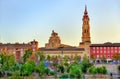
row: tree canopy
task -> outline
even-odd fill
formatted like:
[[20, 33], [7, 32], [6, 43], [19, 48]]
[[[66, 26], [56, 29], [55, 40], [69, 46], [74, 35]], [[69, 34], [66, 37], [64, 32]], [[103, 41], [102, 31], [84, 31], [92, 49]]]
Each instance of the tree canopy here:
[[28, 49], [26, 50], [25, 51], [25, 52], [23, 56], [23, 61], [26, 62], [26, 59], [30, 57], [32, 54], [32, 50]]
[[25, 76], [31, 75], [34, 71], [35, 70], [35, 66], [36, 66], [34, 61], [32, 60], [30, 60], [26, 62], [21, 68], [21, 74]]
[[88, 71], [90, 74], [107, 74], [107, 70], [105, 66], [97, 67], [93, 66], [89, 68]]

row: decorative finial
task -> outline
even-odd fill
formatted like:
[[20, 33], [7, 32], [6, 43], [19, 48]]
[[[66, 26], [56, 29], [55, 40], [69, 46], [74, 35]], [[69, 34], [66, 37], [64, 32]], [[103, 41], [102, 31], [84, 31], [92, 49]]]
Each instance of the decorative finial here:
[[85, 9], [84, 14], [87, 14], [87, 6], [85, 4]]
[[54, 33], [54, 30], [52, 30], [52, 33]]
[[32, 40], [35, 42], [35, 39]]

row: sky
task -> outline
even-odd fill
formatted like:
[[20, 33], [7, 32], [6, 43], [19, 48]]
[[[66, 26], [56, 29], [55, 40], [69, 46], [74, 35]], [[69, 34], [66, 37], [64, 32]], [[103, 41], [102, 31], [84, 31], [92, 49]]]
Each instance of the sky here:
[[81, 41], [82, 33], [82, 20], [84, 12], [85, 6], [86, 4], [87, 6], [88, 13], [90, 20], [91, 42], [94, 43], [114, 42], [119, 42], [120, 44], [120, 0], [0, 0], [0, 42], [3, 43], [14, 43], [18, 42], [23, 43], [23, 42], [27, 43], [33, 40], [34, 39], [38, 41], [39, 43], [39, 47], [44, 47], [48, 40], [51, 35], [52, 31], [53, 30], [58, 33], [61, 39], [61, 43], [74, 46], [78, 46]]

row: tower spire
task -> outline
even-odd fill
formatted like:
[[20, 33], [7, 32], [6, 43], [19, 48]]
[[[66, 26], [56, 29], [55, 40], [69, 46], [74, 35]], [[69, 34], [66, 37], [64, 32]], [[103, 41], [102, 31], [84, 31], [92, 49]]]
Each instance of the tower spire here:
[[90, 37], [90, 31], [89, 18], [87, 10], [87, 6], [85, 4], [85, 9], [83, 17], [82, 21], [83, 19], [82, 32], [82, 42], [91, 42]]
[[89, 21], [90, 21], [87, 10], [87, 6], [85, 4], [85, 7], [84, 14], [82, 20], [83, 21], [82, 28], [82, 43], [81, 41], [79, 45], [81, 46], [79, 47], [85, 48], [86, 53], [89, 58], [89, 49], [91, 48], [89, 48], [91, 44], [90, 30], [90, 26]]
[[54, 33], [54, 30], [52, 30], [52, 33]]
[[89, 13], [87, 11], [87, 6], [85, 4], [85, 9], [84, 14], [85, 14]]

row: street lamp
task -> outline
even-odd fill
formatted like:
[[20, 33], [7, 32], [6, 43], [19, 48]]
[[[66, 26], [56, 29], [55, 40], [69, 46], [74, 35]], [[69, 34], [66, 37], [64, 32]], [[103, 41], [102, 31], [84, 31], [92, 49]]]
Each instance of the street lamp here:
[[63, 48], [65, 47], [61, 46], [57, 48], [61, 50], [61, 57], [63, 58], [64, 53], [63, 52]]

